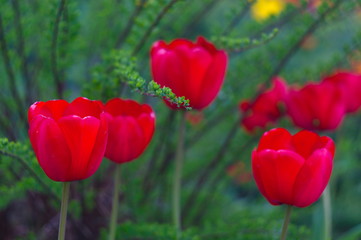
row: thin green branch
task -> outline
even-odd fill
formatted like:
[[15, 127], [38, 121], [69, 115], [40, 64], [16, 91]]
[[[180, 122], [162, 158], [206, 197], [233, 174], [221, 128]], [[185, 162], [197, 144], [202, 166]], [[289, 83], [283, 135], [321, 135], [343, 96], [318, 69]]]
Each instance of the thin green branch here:
[[141, 0], [138, 4], [129, 18], [126, 25], [124, 29], [119, 36], [116, 43], [116, 48], [120, 48], [129, 34], [135, 22], [135, 20], [140, 14], [144, 8], [145, 4], [146, 4], [147, 0]]
[[24, 108], [25, 110], [24, 105], [18, 90], [17, 88], [15, 75], [11, 64], [7, 42], [5, 38], [5, 34], [1, 13], [0, 14], [0, 43], [1, 51], [4, 62], [6, 72], [8, 77], [8, 81], [10, 89], [11, 94], [16, 104], [18, 111], [19, 116], [22, 121], [26, 121], [26, 118]]
[[[198, 12], [186, 26], [183, 30], [181, 34], [178, 35], [187, 38], [193, 31], [195, 26], [214, 8], [219, 0], [211, 0], [205, 7], [204, 6], [200, 12]], [[196, 2], [195, 0], [194, 2]]]
[[23, 76], [26, 92], [25, 90], [26, 96], [26, 105], [30, 105], [33, 101], [34, 95], [33, 90], [34, 88], [31, 77], [29, 73], [28, 60], [26, 56], [25, 49], [25, 44], [22, 25], [21, 21], [22, 21], [21, 17], [20, 8], [18, 0], [13, 0], [11, 1], [13, 8], [13, 10], [15, 15], [14, 20], [15, 28], [17, 36], [17, 40], [18, 44], [17, 51], [20, 58], [21, 66], [21, 71]]
[[189, 212], [189, 209], [194, 203], [198, 194], [205, 185], [206, 180], [212, 171], [221, 160], [225, 154], [231, 141], [236, 135], [237, 131], [239, 127], [239, 119], [237, 119], [237, 121], [232, 125], [230, 130], [226, 136], [222, 144], [214, 158], [199, 172], [199, 176], [192, 188], [191, 192], [186, 201], [183, 207], [182, 216], [185, 217], [187, 212]]
[[171, 8], [175, 3], [179, 1], [180, 0], [171, 0], [159, 13], [153, 22], [148, 28], [145, 32], [143, 36], [132, 52], [132, 56], [134, 56], [138, 54], [138, 53], [145, 44], [148, 39], [156, 26], [157, 26], [165, 15]]
[[51, 54], [51, 66], [53, 77], [56, 87], [57, 94], [59, 98], [63, 98], [64, 84], [64, 82], [59, 73], [58, 64], [58, 56], [57, 52], [58, 42], [59, 28], [62, 16], [65, 8], [66, 2], [66, 0], [60, 0], [57, 12], [55, 21], [52, 35], [51, 48], [50, 50]]
[[0, 150], [0, 154], [5, 156], [10, 157], [17, 160], [25, 167], [35, 180], [39, 182], [39, 183], [46, 191], [50, 193], [51, 196], [55, 199], [60, 201], [60, 199], [53, 191], [38, 175], [30, 166], [27, 162], [27, 161], [22, 158], [19, 156], [9, 152], [2, 150]]
[[244, 5], [245, 5], [241, 10], [232, 20], [224, 30], [221, 35], [222, 36], [224, 36], [230, 34], [232, 31], [239, 23], [247, 14], [249, 12], [250, 8], [254, 2], [255, 1], [245, 1]]

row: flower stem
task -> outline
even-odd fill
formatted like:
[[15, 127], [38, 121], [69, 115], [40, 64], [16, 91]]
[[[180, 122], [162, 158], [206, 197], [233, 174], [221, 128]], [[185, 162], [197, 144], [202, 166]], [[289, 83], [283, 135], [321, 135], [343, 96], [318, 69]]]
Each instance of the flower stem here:
[[331, 201], [330, 192], [329, 186], [327, 186], [324, 191], [322, 197], [323, 208], [324, 218], [324, 240], [331, 240], [332, 219], [331, 205]]
[[185, 128], [185, 113], [183, 110], [182, 113], [179, 128], [178, 144], [177, 147], [175, 161], [175, 170], [173, 188], [173, 219], [177, 232], [177, 239], [179, 239], [181, 235], [181, 225], [180, 202], [181, 180], [182, 173], [184, 154], [184, 150]]
[[70, 182], [63, 182], [62, 196], [61, 207], [60, 216], [59, 229], [58, 236], [58, 240], [64, 240], [65, 238], [65, 233], [67, 216], [67, 212], [69, 196]]
[[292, 207], [293, 206], [289, 205], [287, 207], [285, 216], [283, 225], [282, 229], [281, 238], [279, 239], [283, 240], [287, 239], [286, 238], [288, 227], [289, 221], [290, 223], [290, 218]]
[[109, 240], [113, 240], [115, 239], [116, 231], [117, 220], [118, 212], [118, 207], [119, 203], [118, 199], [120, 182], [120, 164], [116, 164], [116, 167], [114, 175], [114, 184], [113, 197], [112, 206], [111, 217], [109, 227]]

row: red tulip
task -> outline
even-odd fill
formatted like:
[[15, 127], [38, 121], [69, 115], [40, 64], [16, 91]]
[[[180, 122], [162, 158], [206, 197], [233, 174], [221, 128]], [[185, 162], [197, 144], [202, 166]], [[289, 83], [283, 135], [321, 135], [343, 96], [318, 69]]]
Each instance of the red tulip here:
[[29, 135], [31, 143], [40, 165], [48, 177], [53, 180], [64, 182], [84, 179], [90, 177], [98, 168], [104, 155], [107, 140], [108, 128], [107, 123], [100, 104], [96, 101], [91, 101], [85, 98], [80, 97], [69, 103], [64, 100], [53, 100], [45, 102], [35, 102], [29, 109], [28, 113], [29, 131]]
[[[158, 41], [153, 44], [151, 51], [151, 68], [154, 81], [163, 86], [171, 88], [174, 93], [179, 97], [183, 96], [190, 101], [190, 106], [195, 109], [201, 110], [208, 106], [216, 97], [224, 81], [227, 63], [227, 55], [225, 51], [221, 50], [217, 50], [213, 44], [207, 41], [203, 37], [199, 37], [195, 43], [185, 39], [177, 39], [168, 44], [163, 41]], [[176, 108], [173, 104], [172, 108]]]
[[240, 104], [240, 111], [245, 114], [241, 121], [241, 123], [249, 132], [253, 132], [256, 128], [265, 128], [267, 124], [276, 122], [282, 115], [282, 110], [280, 107], [284, 100], [286, 93], [286, 85], [282, 78], [273, 78], [273, 87], [265, 92], [260, 94], [253, 103], [248, 102], [250, 101], [245, 101]]
[[105, 106], [105, 110], [109, 125], [109, 129], [108, 142], [105, 154], [107, 158], [117, 163], [124, 163], [135, 159], [143, 152], [149, 143], [153, 135], [155, 126], [155, 115], [152, 109], [149, 105], [145, 104], [142, 105], [132, 100], [125, 100], [116, 98], [107, 102]]
[[323, 82], [327, 82], [335, 84], [336, 86], [342, 90], [346, 106], [346, 110], [348, 113], [352, 113], [358, 111], [361, 106], [361, 95], [360, 97], [361, 89], [361, 75], [357, 75], [352, 73], [344, 72], [339, 72], [331, 76], [329, 76], [323, 79]]
[[301, 131], [293, 136], [286, 130], [281, 128], [277, 128], [269, 131], [264, 134], [260, 140], [258, 147], [252, 152], [252, 167], [255, 181], [262, 195], [273, 205], [287, 204], [299, 207], [307, 207], [319, 198], [328, 183], [332, 170], [335, 147], [334, 142], [330, 138], [325, 136], [321, 137], [314, 133], [306, 130]]
[[337, 128], [341, 123], [345, 114], [345, 104], [342, 90], [334, 84], [325, 82], [318, 84], [314, 83], [310, 83], [298, 90], [296, 89], [289, 89], [286, 99], [287, 114], [292, 118], [295, 125], [310, 130], [332, 130]]

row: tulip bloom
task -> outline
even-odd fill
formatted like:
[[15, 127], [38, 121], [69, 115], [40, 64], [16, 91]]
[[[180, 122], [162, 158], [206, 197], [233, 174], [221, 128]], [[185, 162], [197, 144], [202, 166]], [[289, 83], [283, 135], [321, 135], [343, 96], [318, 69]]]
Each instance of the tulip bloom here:
[[346, 104], [346, 110], [348, 113], [352, 113], [358, 111], [361, 106], [361, 99], [360, 95], [361, 91], [361, 75], [345, 72], [339, 72], [335, 74], [327, 77], [323, 79], [323, 82], [327, 82], [335, 84], [336, 86], [342, 90], [345, 104]]
[[69, 103], [64, 100], [53, 100], [45, 102], [35, 102], [29, 109], [28, 113], [29, 131], [29, 135], [31, 143], [40, 165], [48, 177], [55, 181], [65, 182], [79, 180], [87, 178], [94, 174], [98, 168], [103, 158], [107, 142], [108, 128], [106, 120], [100, 102], [93, 101], [80, 97]]
[[149, 143], [153, 135], [155, 127], [155, 115], [151, 107], [146, 104], [140, 104], [132, 100], [124, 100], [119, 98], [115, 98], [110, 100], [106, 103], [104, 108], [109, 126], [108, 144], [106, 149], [105, 156], [112, 161], [120, 164], [133, 160], [142, 154]]
[[[213, 44], [207, 41], [202, 37], [198, 37], [196, 44], [186, 39], [177, 39], [168, 44], [163, 41], [158, 41], [154, 43], [151, 49], [151, 67], [154, 80], [163, 87], [169, 87], [179, 97], [183, 96], [190, 101], [190, 106], [197, 110], [201, 110], [208, 106], [216, 97], [224, 81], [227, 63], [227, 55], [225, 51], [221, 50], [217, 50]], [[168, 104], [174, 109], [176, 106]]]
[[299, 207], [306, 207], [318, 200], [325, 188], [331, 175], [335, 148], [334, 142], [330, 138], [325, 136], [321, 137], [315, 133], [304, 130], [292, 136], [286, 129], [278, 128], [269, 131], [264, 134], [260, 140], [258, 147], [252, 152], [252, 167], [254, 178], [259, 189], [263, 196], [273, 205], [287, 204]]
[[334, 84], [324, 82], [318, 84], [314, 83], [310, 83], [300, 89], [290, 89], [287, 94], [286, 101], [287, 112], [296, 126], [310, 130], [335, 130], [341, 123], [345, 114], [345, 103], [342, 90]]
[[273, 88], [264, 92], [259, 95], [253, 103], [247, 101], [243, 101], [240, 105], [240, 111], [245, 114], [241, 121], [242, 126], [249, 132], [253, 132], [257, 128], [266, 128], [267, 124], [276, 122], [282, 115], [282, 110], [280, 106], [283, 102], [286, 94], [286, 85], [281, 78], [273, 78]]

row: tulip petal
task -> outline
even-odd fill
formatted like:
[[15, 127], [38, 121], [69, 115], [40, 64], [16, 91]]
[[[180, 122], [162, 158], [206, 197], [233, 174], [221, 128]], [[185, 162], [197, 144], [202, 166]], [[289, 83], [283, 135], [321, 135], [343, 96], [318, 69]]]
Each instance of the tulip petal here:
[[313, 203], [320, 197], [328, 182], [331, 175], [333, 163], [332, 158], [332, 154], [326, 149], [319, 149], [314, 152], [305, 162], [297, 177], [294, 187], [293, 194], [293, 205], [300, 207], [306, 207]]
[[87, 167], [87, 172], [88, 176], [89, 176], [93, 175], [100, 165], [104, 156], [107, 145], [108, 135], [108, 124], [105, 113], [102, 113], [100, 117], [100, 123], [99, 127], [98, 132], [94, 146], [94, 147], [90, 156]]
[[256, 182], [260, 181], [264, 192], [264, 195], [272, 205], [287, 204], [292, 204], [292, 194], [295, 181], [298, 174], [301, 168], [304, 163], [304, 159], [299, 155], [293, 152], [286, 150], [279, 150], [277, 151], [267, 149], [262, 151], [258, 151], [255, 155], [254, 159], [252, 159], [252, 166], [255, 176]]
[[88, 117], [82, 118], [78, 116], [72, 115], [61, 118], [58, 122], [59, 126], [62, 131], [70, 150], [72, 158], [71, 165], [69, 170], [71, 175], [74, 180], [78, 180], [86, 178], [91, 175], [87, 172], [88, 168], [88, 163], [90, 158], [97, 139], [98, 132], [100, 124], [100, 120], [94, 117]]
[[155, 127], [155, 119], [154, 114], [148, 115], [150, 114], [143, 114], [137, 119], [137, 123], [142, 130], [143, 134], [144, 141], [145, 145], [144, 148], [147, 146], [151, 139], [154, 133]]
[[257, 150], [260, 151], [266, 149], [280, 150], [281, 149], [290, 149], [291, 147], [290, 143], [291, 141], [292, 136], [286, 129], [280, 128], [275, 128], [277, 129], [272, 129], [264, 134], [260, 140]]
[[31, 121], [35, 116], [40, 114], [50, 118], [53, 118], [55, 120], [59, 119], [63, 114], [66, 108], [68, 107], [69, 103], [64, 100], [49, 100], [51, 101], [43, 102], [37, 102], [31, 105], [28, 112], [28, 122], [30, 123]]
[[109, 130], [108, 142], [106, 151], [105, 156], [111, 160], [117, 163], [122, 163], [130, 161], [136, 158], [141, 154], [145, 139], [144, 139], [142, 130], [139, 126], [136, 121], [133, 117], [118, 116], [116, 117], [112, 117], [109, 121]]
[[[199, 109], [199, 98], [203, 97], [202, 93], [205, 89], [201, 89], [202, 83], [204, 79], [206, 73], [212, 61], [212, 56], [204, 49], [200, 47], [196, 46], [190, 48], [186, 45], [177, 45], [177, 47], [171, 50], [182, 64], [175, 66], [183, 71], [182, 78], [174, 74], [176, 73], [162, 69], [162, 75], [169, 73], [169, 78], [172, 82], [178, 81], [171, 84], [175, 85], [174, 93], [178, 96], [184, 96], [190, 100], [190, 104], [194, 109]], [[180, 89], [180, 92], [176, 91], [176, 89]], [[170, 84], [169, 80], [167, 84]], [[172, 91], [174, 89], [171, 87]]]
[[184, 96], [184, 86], [183, 81], [187, 76], [187, 71], [188, 66], [175, 52], [164, 49], [160, 49], [153, 53], [151, 62], [152, 68], [152, 73], [154, 81], [158, 83], [162, 87], [168, 87], [178, 96]]
[[[305, 99], [307, 99], [306, 97], [302, 97], [300, 92], [296, 90], [290, 89], [285, 101], [288, 114], [291, 118], [294, 124], [300, 127], [308, 129], [313, 129], [313, 118], [311, 110], [309, 105], [305, 104]], [[310, 99], [314, 99], [311, 95]]]
[[198, 108], [201, 109], [207, 107], [215, 99], [219, 92], [223, 84], [225, 77], [227, 66], [228, 57], [225, 51], [218, 51], [213, 57], [212, 62], [208, 66], [207, 72], [205, 74], [202, 80], [202, 84], [200, 90], [202, 94], [199, 94], [199, 104]]
[[36, 115], [32, 120], [29, 131], [29, 135], [31, 143], [40, 165], [46, 174], [49, 178], [55, 181], [69, 181], [69, 170], [71, 159], [71, 154], [66, 141], [61, 130], [58, 125], [53, 119], [45, 117], [42, 115]]
[[292, 145], [297, 153], [299, 154], [306, 159], [312, 154], [316, 147], [318, 142], [320, 141], [320, 137], [315, 133], [310, 131], [304, 130], [303, 130], [292, 136]]
[[93, 101], [83, 97], [78, 97], [69, 104], [69, 105], [62, 116], [76, 115], [82, 118], [84, 118], [88, 116], [91, 116], [95, 117], [99, 119], [102, 112], [102, 107], [99, 103], [98, 101]]

